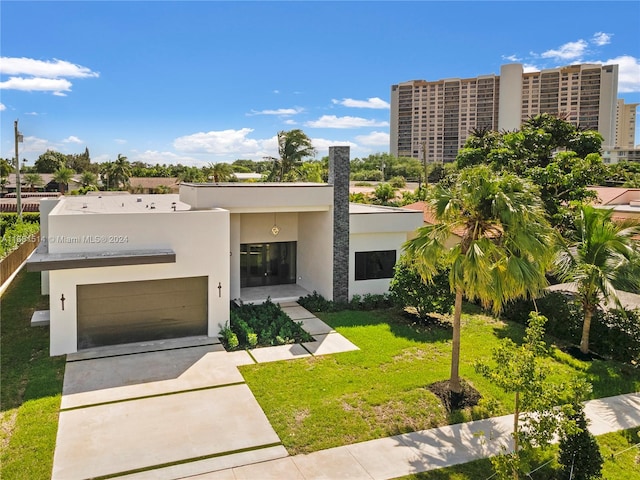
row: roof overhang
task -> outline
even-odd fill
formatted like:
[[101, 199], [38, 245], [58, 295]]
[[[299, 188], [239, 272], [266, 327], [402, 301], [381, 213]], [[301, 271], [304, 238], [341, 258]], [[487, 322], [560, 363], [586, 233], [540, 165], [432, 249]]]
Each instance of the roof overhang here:
[[176, 263], [176, 253], [170, 249], [144, 250], [101, 252], [50, 253], [45, 250], [38, 248], [27, 261], [27, 271], [44, 271], [87, 268], [121, 266], [172, 263]]

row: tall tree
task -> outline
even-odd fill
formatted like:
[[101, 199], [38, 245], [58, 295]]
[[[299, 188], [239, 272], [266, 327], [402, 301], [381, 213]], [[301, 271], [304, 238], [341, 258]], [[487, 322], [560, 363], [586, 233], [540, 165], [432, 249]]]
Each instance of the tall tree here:
[[312, 144], [311, 140], [300, 128], [288, 131], [280, 131], [277, 135], [279, 159], [271, 158], [273, 162], [273, 168], [268, 177], [268, 181], [284, 181], [291, 180], [296, 167], [300, 166], [304, 158], [315, 156], [316, 151]]
[[67, 156], [59, 152], [51, 150], [47, 150], [45, 153], [41, 154], [35, 162], [34, 166], [36, 172], [41, 173], [53, 173], [59, 169], [66, 166]]
[[214, 183], [224, 182], [228, 182], [233, 176], [233, 169], [229, 163], [224, 162], [220, 162], [216, 163], [210, 162], [205, 169], [209, 178], [210, 176]]
[[93, 185], [95, 186], [97, 183], [97, 176], [93, 173], [89, 171], [84, 171], [80, 176], [80, 182], [83, 187], [87, 187]]
[[111, 170], [111, 174], [113, 178], [116, 188], [125, 187], [127, 184], [131, 175], [131, 166], [126, 156], [118, 154], [117, 159], [113, 162], [113, 166]]
[[[498, 313], [504, 304], [510, 300], [539, 293], [547, 284], [545, 273], [552, 259], [553, 231], [547, 221], [537, 188], [526, 180], [511, 174], [497, 174], [487, 166], [476, 166], [462, 171], [452, 187], [437, 185], [430, 193], [427, 201], [438, 223], [420, 228], [416, 237], [405, 244], [406, 250], [414, 261], [424, 279], [429, 282], [444, 266], [450, 268], [450, 287], [455, 296], [450, 390], [455, 393], [461, 393], [459, 373], [461, 319], [463, 299], [479, 300], [487, 307], [491, 306]], [[449, 250], [445, 244], [455, 230], [462, 241]]]
[[556, 267], [558, 276], [561, 281], [574, 283], [577, 287], [577, 295], [583, 309], [584, 314], [580, 351], [587, 354], [589, 350], [589, 337], [592, 319], [600, 303], [612, 301], [620, 306], [617, 289], [640, 289], [640, 244], [632, 238], [640, 233], [640, 225], [636, 220], [616, 221], [612, 219], [613, 210], [599, 209], [585, 204], [579, 207], [575, 225], [576, 229], [560, 251]]
[[64, 194], [67, 188], [69, 182], [75, 174], [73, 170], [66, 167], [62, 167], [54, 172], [53, 178], [55, 182], [59, 184], [60, 192]]

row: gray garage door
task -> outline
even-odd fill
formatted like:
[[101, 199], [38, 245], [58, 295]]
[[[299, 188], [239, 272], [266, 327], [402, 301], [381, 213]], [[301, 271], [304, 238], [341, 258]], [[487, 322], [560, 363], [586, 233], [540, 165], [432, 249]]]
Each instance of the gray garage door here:
[[90, 285], [77, 285], [78, 350], [94, 347], [207, 334], [208, 277], [191, 277], [159, 280], [113, 283]]

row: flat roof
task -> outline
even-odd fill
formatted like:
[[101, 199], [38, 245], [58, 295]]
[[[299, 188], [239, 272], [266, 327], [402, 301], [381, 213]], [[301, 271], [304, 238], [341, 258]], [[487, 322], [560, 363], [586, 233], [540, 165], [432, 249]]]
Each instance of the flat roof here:
[[72, 196], [65, 196], [60, 203], [54, 212], [54, 215], [72, 215], [95, 214], [126, 213], [149, 213], [162, 212], [164, 213], [172, 211], [175, 203], [176, 211], [187, 211], [191, 209], [190, 205], [180, 201], [178, 194], [150, 194], [132, 195], [127, 193], [118, 195]]
[[305, 182], [230, 182], [208, 183], [188, 183], [182, 182], [181, 186], [188, 186], [200, 188], [233, 187], [242, 188], [255, 188], [284, 187], [290, 188], [295, 187], [322, 187], [333, 186], [327, 183]]
[[385, 213], [400, 214], [405, 213], [414, 214], [419, 213], [415, 210], [398, 207], [354, 203], [349, 203], [349, 214], [376, 214]]

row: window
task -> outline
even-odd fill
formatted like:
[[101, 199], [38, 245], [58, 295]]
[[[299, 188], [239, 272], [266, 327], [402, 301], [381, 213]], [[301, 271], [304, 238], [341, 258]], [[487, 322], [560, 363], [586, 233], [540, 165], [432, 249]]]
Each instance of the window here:
[[394, 273], [394, 268], [396, 261], [396, 250], [389, 250], [385, 251], [355, 252], [355, 280], [379, 279], [386, 278], [392, 278]]

